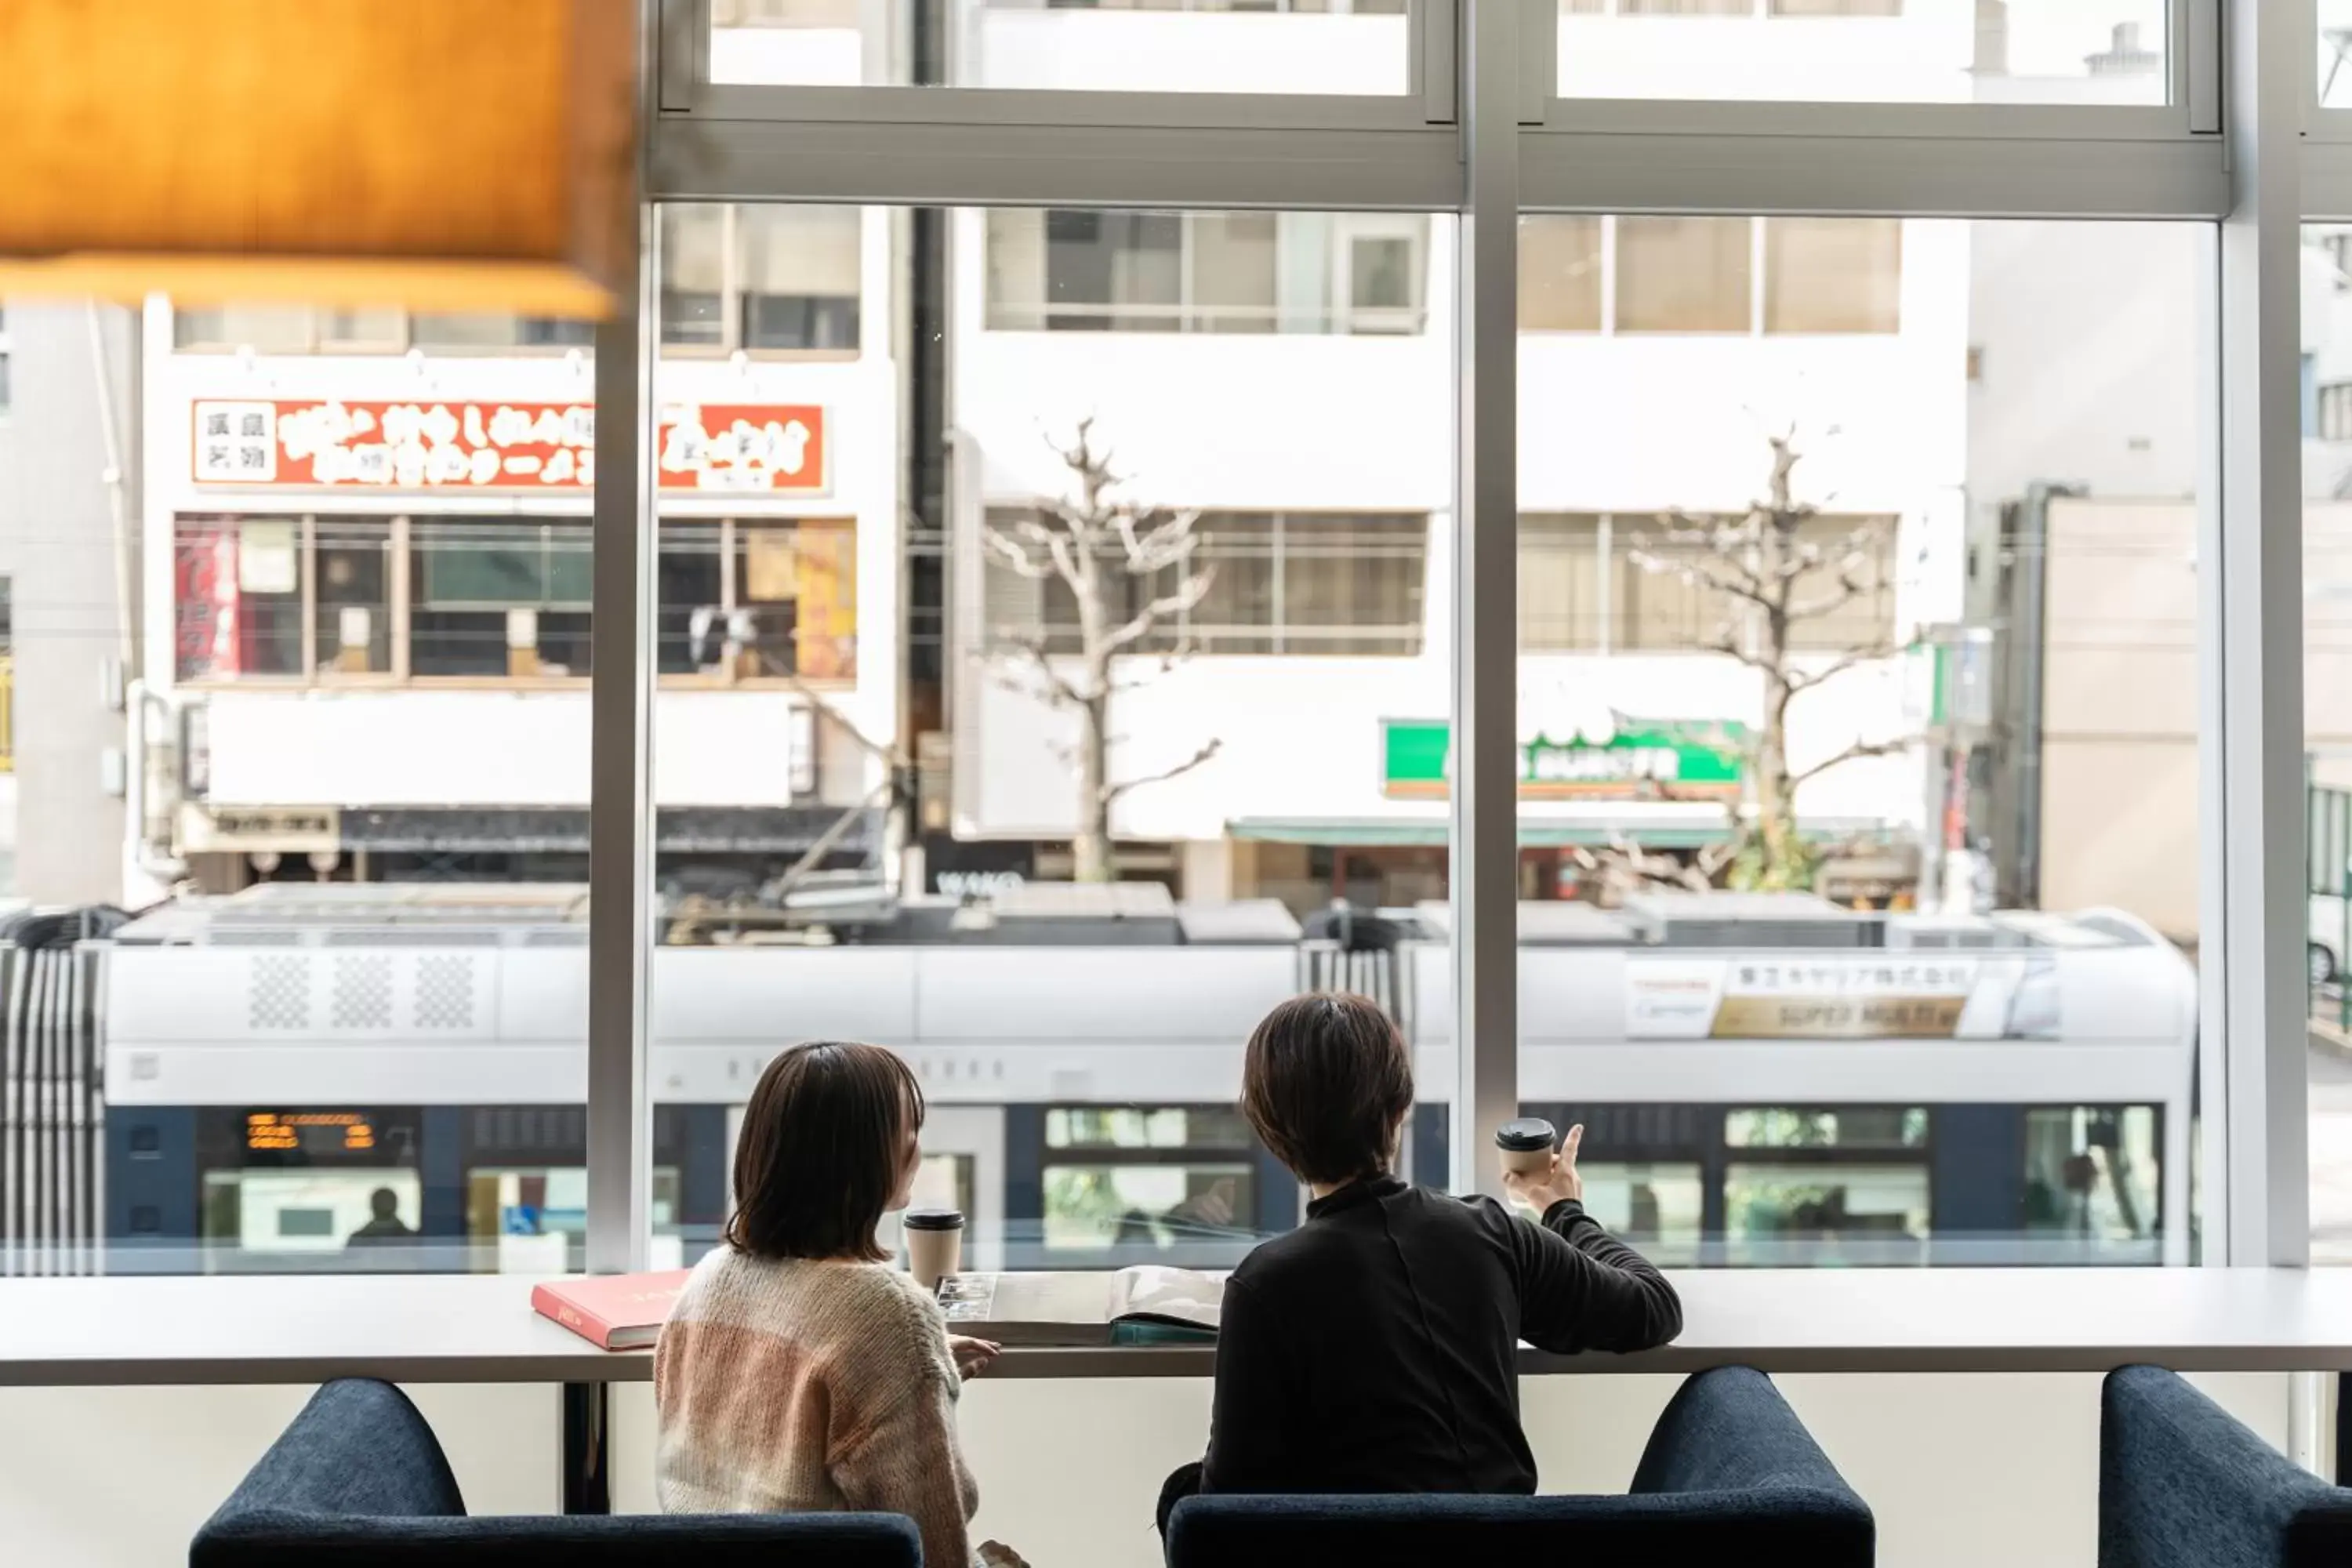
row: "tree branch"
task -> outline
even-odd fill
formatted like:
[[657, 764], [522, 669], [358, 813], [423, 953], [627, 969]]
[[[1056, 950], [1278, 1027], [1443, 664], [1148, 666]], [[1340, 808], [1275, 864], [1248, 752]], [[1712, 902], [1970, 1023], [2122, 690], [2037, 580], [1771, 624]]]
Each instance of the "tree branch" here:
[[1790, 792], [1814, 777], [1850, 762], [1874, 757], [1898, 754], [1907, 750], [1915, 742], [1916, 736], [1891, 741], [1854, 743], [1826, 760], [1790, 775], [1788, 785]]
[[1055, 667], [1041, 637], [1004, 639], [1011, 651], [1025, 657], [1029, 660], [1047, 687], [1049, 700], [1058, 706], [1083, 707], [1086, 700], [1084, 694]]
[[1170, 616], [1181, 615], [1197, 605], [1205, 595], [1214, 575], [1213, 567], [1192, 575], [1175, 593], [1147, 603], [1133, 618], [1106, 635], [1103, 645], [1105, 653], [1115, 653], [1147, 636], [1160, 621]]
[[1893, 657], [1895, 651], [1891, 644], [1882, 642], [1867, 647], [1848, 650], [1817, 670], [1807, 672], [1792, 672], [1787, 679], [1788, 694], [1792, 697], [1823, 685], [1839, 674], [1859, 666]]
[[1147, 785], [1174, 779], [1204, 764], [1218, 753], [1222, 746], [1222, 740], [1212, 739], [1189, 759], [1163, 771], [1139, 778], [1103, 785], [1102, 799], [1107, 805], [1130, 791]]

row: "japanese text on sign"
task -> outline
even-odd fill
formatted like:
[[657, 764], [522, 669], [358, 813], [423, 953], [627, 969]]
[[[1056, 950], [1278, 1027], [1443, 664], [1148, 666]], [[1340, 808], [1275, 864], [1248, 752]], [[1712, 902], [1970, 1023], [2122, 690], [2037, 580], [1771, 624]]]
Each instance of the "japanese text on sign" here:
[[[594, 411], [593, 405], [198, 400], [194, 406], [193, 477], [198, 483], [237, 486], [397, 489], [589, 489], [594, 484]], [[827, 488], [825, 410], [814, 405], [667, 405], [662, 406], [655, 446], [659, 480], [664, 489], [814, 493]]]

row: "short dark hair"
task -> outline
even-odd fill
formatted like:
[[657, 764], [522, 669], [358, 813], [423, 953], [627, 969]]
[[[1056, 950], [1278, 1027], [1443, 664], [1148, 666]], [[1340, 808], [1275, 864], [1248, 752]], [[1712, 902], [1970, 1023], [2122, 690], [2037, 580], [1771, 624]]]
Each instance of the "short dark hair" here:
[[1301, 1181], [1334, 1185], [1385, 1171], [1393, 1158], [1397, 1126], [1412, 1104], [1413, 1089], [1410, 1056], [1399, 1029], [1376, 1002], [1360, 994], [1318, 992], [1277, 1005], [1259, 1024], [1248, 1040], [1243, 1074], [1242, 1111], [1265, 1146]]
[[876, 1238], [876, 1229], [902, 1176], [908, 1146], [925, 1120], [925, 1098], [905, 1061], [878, 1045], [825, 1041], [797, 1045], [771, 1060], [748, 1100], [740, 1131], [733, 1169], [735, 1206], [723, 1237], [738, 1251], [764, 1258], [886, 1258]]

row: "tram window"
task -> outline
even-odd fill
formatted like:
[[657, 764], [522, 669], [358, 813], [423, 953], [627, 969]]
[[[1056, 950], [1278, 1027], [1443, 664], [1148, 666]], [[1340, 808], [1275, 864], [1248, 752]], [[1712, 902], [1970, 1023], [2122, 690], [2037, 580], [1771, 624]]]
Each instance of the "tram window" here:
[[1048, 1149], [1169, 1149], [1191, 1147], [1248, 1149], [1254, 1141], [1238, 1111], [1226, 1108], [1166, 1108], [1073, 1107], [1048, 1110], [1045, 1121]]
[[1924, 1149], [1928, 1143], [1928, 1112], [1924, 1107], [1813, 1109], [1780, 1108], [1733, 1109], [1725, 1113], [1724, 1142], [1727, 1147], [1756, 1149]]
[[1580, 1162], [1584, 1207], [1604, 1227], [1631, 1242], [1657, 1248], [1657, 1257], [1675, 1263], [1693, 1261], [1703, 1237], [1704, 1176], [1697, 1163]]
[[2157, 1235], [2159, 1198], [2159, 1117], [2156, 1106], [2118, 1107], [2036, 1107], [2025, 1111], [2024, 1228], [2030, 1233], [2058, 1234], [2100, 1240], [2142, 1240]]
[[378, 1244], [393, 1237], [415, 1237], [422, 1209], [422, 1183], [415, 1170], [394, 1169], [289, 1167], [209, 1171], [205, 1174], [202, 1236], [208, 1259], [217, 1264], [216, 1248], [258, 1256], [338, 1253]]
[[1164, 1250], [1211, 1234], [1230, 1231], [1255, 1212], [1255, 1173], [1246, 1162], [1188, 1162], [1161, 1163], [1048, 1163], [1043, 1170], [1045, 1247], [1049, 1251], [1125, 1249]]
[[1864, 1262], [1916, 1263], [1930, 1225], [1929, 1173], [1924, 1163], [1910, 1164], [1776, 1161], [1769, 1163], [1734, 1162], [1727, 1165], [1725, 1178], [1726, 1227], [1733, 1262], [1768, 1265], [1811, 1265]]

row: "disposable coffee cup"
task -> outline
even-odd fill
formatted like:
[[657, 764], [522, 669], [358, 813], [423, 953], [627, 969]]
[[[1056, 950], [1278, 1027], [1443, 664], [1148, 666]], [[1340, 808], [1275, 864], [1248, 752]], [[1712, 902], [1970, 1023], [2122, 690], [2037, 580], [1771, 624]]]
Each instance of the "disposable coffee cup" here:
[[910, 1274], [924, 1290], [934, 1291], [943, 1278], [960, 1271], [961, 1241], [966, 1217], [955, 1208], [926, 1207], [908, 1210], [902, 1223]]
[[1558, 1143], [1558, 1131], [1549, 1121], [1538, 1117], [1507, 1121], [1496, 1130], [1495, 1140], [1505, 1171], [1535, 1174], [1548, 1170]]

